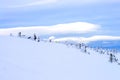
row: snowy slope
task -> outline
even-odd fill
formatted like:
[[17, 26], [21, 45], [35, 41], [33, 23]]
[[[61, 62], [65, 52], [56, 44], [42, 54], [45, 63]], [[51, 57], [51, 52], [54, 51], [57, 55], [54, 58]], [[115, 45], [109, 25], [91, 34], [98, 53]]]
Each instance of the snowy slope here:
[[42, 42], [37, 42], [30, 40], [26, 40], [28, 39], [14, 37], [4, 36], [0, 36], [0, 80], [120, 80], [119, 73], [120, 75], [120, 66], [115, 64], [112, 64], [108, 62], [108, 57], [109, 56], [95, 53], [89, 55], [82, 52], [78, 49], [66, 46], [66, 45], [54, 43]]

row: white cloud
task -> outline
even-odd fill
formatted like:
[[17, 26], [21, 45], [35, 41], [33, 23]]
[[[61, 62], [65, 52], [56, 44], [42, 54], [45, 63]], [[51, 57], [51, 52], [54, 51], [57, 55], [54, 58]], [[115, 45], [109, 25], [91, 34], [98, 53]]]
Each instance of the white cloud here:
[[66, 37], [62, 38], [54, 39], [54, 41], [61, 42], [69, 41], [82, 42], [87, 43], [92, 41], [105, 40], [120, 40], [120, 36], [110, 36], [100, 35], [96, 35], [98, 36], [87, 37], [89, 38], [81, 37]]
[[57, 0], [23, 0], [17, 1], [19, 0], [15, 1], [17, 0], [10, 0], [12, 1], [6, 0], [2, 0], [0, 4], [0, 7], [5, 8], [19, 8], [20, 6], [20, 8], [24, 7], [37, 6], [42, 5], [49, 4], [57, 2]]
[[103, 36], [95, 36], [87, 38], [83, 38], [85, 39], [83, 40], [90, 41], [103, 40], [120, 40], [120, 36], [107, 36], [101, 35]]
[[53, 5], [51, 6], [55, 5], [53, 6], [58, 5], [63, 5], [61, 6], [66, 5], [76, 5], [76, 4], [80, 5], [91, 4], [96, 3], [94, 4], [107, 3], [116, 3], [120, 2], [119, 0], [108, 0], [110, 1], [106, 0], [19, 0], [21, 1], [15, 0], [10, 0], [12, 1], [6, 0], [1, 0], [0, 3], [0, 7], [7, 8], [19, 8], [24, 7], [37, 6], [46, 5], [47, 6], [52, 3]]
[[24, 27], [11, 28], [5, 29], [0, 29], [0, 35], [7, 35], [11, 33], [16, 34], [19, 32], [21, 32], [25, 34], [31, 34], [36, 33], [40, 35], [43, 35], [48, 34], [46, 35], [53, 34], [59, 34], [74, 33], [80, 34], [83, 33], [88, 33], [97, 31], [100, 27], [99, 25], [89, 23], [85, 22], [75, 22], [73, 23], [61, 24], [50, 26], [38, 26]]

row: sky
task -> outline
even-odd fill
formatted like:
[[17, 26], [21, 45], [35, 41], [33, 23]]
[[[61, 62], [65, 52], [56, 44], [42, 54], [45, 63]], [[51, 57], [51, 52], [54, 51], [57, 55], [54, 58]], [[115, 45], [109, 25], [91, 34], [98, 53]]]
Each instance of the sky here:
[[[82, 1], [78, 0], [20, 0], [18, 1], [14, 0], [8, 1], [10, 0], [1, 0], [0, 3], [0, 28], [9, 28], [22, 27], [41, 26], [45, 26], [50, 27], [55, 25], [64, 24], [69, 24], [79, 22], [84, 22], [89, 23], [94, 25], [98, 25], [101, 27], [95, 31], [97, 31], [98, 32], [93, 32], [89, 34], [82, 34], [84, 36], [101, 35], [120, 36], [119, 32], [120, 28], [119, 26], [120, 24], [120, 2], [119, 0], [80, 0]], [[72, 33], [69, 35], [76, 36], [81, 35], [81, 34], [75, 34], [75, 35]]]

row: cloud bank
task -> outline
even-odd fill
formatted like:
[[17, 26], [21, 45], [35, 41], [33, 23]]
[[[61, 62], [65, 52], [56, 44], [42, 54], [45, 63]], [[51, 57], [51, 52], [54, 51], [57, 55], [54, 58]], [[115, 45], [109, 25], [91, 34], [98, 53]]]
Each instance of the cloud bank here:
[[71, 33], [76, 34], [74, 33], [79, 34], [94, 32], [98, 31], [100, 29], [100, 25], [88, 23], [86, 22], [75, 22], [73, 23], [61, 24], [50, 26], [38, 26], [24, 27], [9, 28], [5, 29], [0, 29], [0, 35], [9, 35], [10, 33], [17, 34], [19, 33], [17, 32], [22, 32], [24, 34], [31, 34], [35, 33], [39, 35], [43, 35], [56, 34], [73, 34]]
[[98, 36], [87, 37], [89, 38], [81, 37], [66, 37], [62, 38], [54, 39], [55, 42], [62, 42], [69, 41], [82, 42], [87, 43], [93, 41], [106, 40], [120, 40], [120, 36], [112, 36], [100, 35], [96, 35]]

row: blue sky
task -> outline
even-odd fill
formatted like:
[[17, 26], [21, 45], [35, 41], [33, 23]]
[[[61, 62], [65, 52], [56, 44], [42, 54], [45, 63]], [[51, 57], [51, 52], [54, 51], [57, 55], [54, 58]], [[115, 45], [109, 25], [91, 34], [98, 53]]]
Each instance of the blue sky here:
[[[23, 26], [21, 27], [36, 26], [49, 26], [53, 25], [69, 23], [78, 22], [88, 22], [93, 24], [97, 24], [101, 26], [101, 30], [94, 34], [106, 35], [110, 35], [119, 36], [120, 34], [119, 35], [120, 26], [119, 28], [120, 22], [120, 1], [118, 0], [111, 0], [107, 1], [101, 0], [87, 0], [81, 1], [77, 0], [71, 1], [73, 0], [65, 0], [67, 1], [61, 0], [22, 0], [18, 1], [12, 0], [9, 3], [9, 0], [1, 0], [0, 5], [0, 28], [9, 28]], [[87, 35], [89, 34], [84, 34]], [[91, 34], [93, 34], [92, 32]]]

